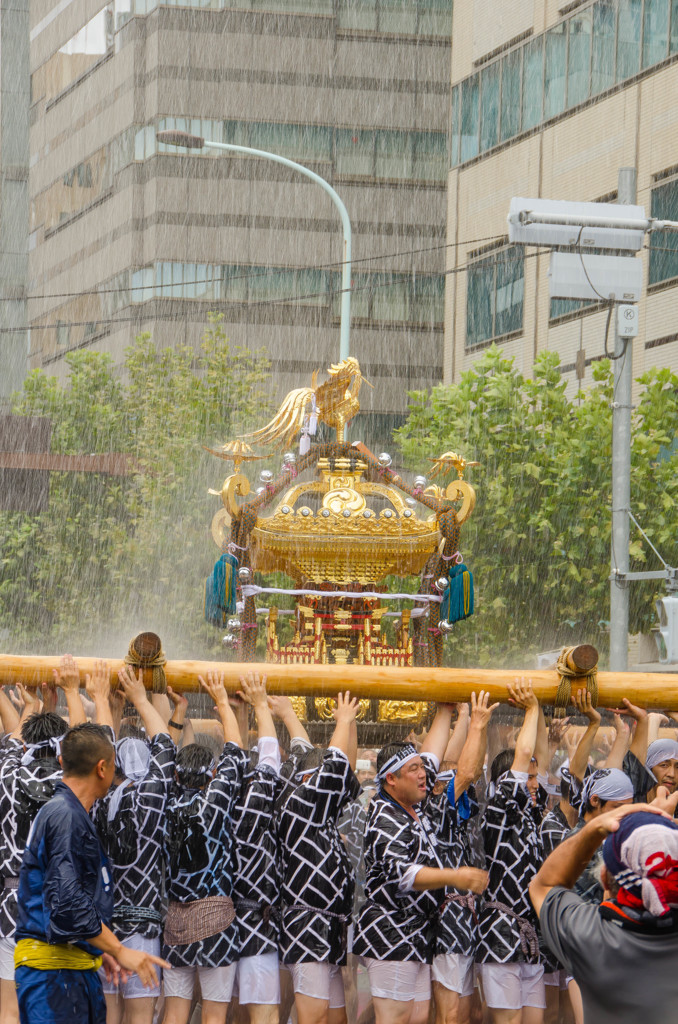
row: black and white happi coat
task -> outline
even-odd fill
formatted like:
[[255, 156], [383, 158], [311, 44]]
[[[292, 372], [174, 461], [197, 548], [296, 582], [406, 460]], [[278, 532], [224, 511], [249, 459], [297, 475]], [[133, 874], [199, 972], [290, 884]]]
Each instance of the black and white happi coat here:
[[20, 740], [8, 736], [3, 742], [0, 752], [0, 875], [5, 881], [4, 886], [0, 891], [0, 937], [13, 940], [15, 931], [17, 914], [17, 892], [10, 881], [18, 878], [32, 820], [37, 810], [36, 799], [43, 803], [53, 794], [55, 785], [62, 777], [61, 767], [56, 757], [36, 759], [25, 765], [21, 763], [25, 748]]
[[550, 855], [556, 847], [560, 844], [570, 831], [570, 826], [566, 817], [559, 804], [551, 811], [547, 813], [543, 819], [540, 830], [540, 837], [542, 845], [544, 859]]
[[159, 733], [149, 741], [150, 759], [147, 776], [133, 784], [123, 781], [125, 789], [113, 821], [107, 821], [111, 793], [94, 807], [94, 818], [100, 840], [109, 859], [114, 885], [114, 900], [113, 927], [118, 938], [125, 939], [136, 933], [148, 938], [158, 938], [162, 925], [162, 882], [164, 862], [165, 818], [166, 805], [174, 778], [176, 755], [175, 745], [167, 733]]
[[[474, 855], [468, 823], [479, 814], [479, 809], [473, 785], [456, 800], [454, 799], [454, 777], [441, 794], [431, 795], [426, 806], [426, 812], [432, 821], [437, 833], [440, 857], [445, 868], [456, 868], [474, 865]], [[477, 938], [477, 902], [473, 894], [449, 888], [440, 910], [436, 936], [435, 955], [453, 953], [465, 956], [474, 956]]]
[[[365, 835], [364, 852], [366, 871], [365, 900], [359, 914], [353, 946], [353, 953], [380, 960], [431, 962], [434, 954], [439, 909], [444, 899], [444, 890], [417, 892], [410, 888], [402, 891], [402, 884], [412, 867], [444, 867], [436, 830], [428, 815], [425, 800], [420, 803], [416, 819], [380, 788], [369, 805]], [[432, 791], [439, 765], [437, 758], [430, 753], [421, 753], [426, 772], [427, 795]]]
[[[233, 827], [235, 842], [235, 869], [232, 897], [235, 905], [239, 935], [239, 958], [278, 952], [280, 901], [280, 877], [277, 836], [275, 826], [275, 808], [281, 784], [279, 772], [270, 763], [262, 763], [262, 754], [266, 745], [260, 739], [258, 749], [259, 761], [249, 776], [236, 806]], [[277, 749], [277, 739], [272, 741]]]
[[[194, 870], [170, 871], [167, 883], [168, 900], [186, 904], [212, 896], [232, 897], [233, 879], [233, 820], [236, 804], [250, 768], [248, 754], [232, 742], [225, 744], [213, 778], [204, 790], [189, 789], [175, 786], [169, 798], [167, 806], [167, 825], [170, 841], [172, 831], [184, 811], [194, 811], [201, 827], [205, 867]], [[162, 957], [176, 967], [215, 967], [226, 966], [236, 960], [239, 954], [239, 934], [235, 920], [227, 929], [205, 939], [182, 946], [163, 944]]]
[[[536, 930], [538, 922], [529, 898], [528, 886], [543, 861], [543, 851], [539, 830], [548, 795], [541, 785], [538, 790], [537, 803], [533, 803], [527, 788], [527, 773], [509, 771], [500, 777], [486, 807], [483, 823], [484, 846], [489, 879], [479, 917], [476, 962], [483, 963], [540, 962], [539, 955], [523, 952], [520, 927], [513, 914], [525, 921]], [[511, 913], [489, 907], [492, 902], [503, 904]]]
[[279, 811], [278, 836], [280, 846], [282, 891], [282, 918], [280, 942], [280, 958], [286, 963], [323, 962], [344, 965], [347, 957], [347, 930], [352, 911], [354, 884], [350, 862], [337, 828], [337, 821], [345, 805], [359, 794], [360, 786], [345, 754], [337, 748], [331, 746], [324, 754], [321, 766], [308, 780], [292, 789]]

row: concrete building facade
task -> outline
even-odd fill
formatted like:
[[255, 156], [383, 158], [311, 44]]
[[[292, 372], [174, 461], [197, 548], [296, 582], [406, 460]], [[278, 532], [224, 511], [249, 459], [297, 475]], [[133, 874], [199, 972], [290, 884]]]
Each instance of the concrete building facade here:
[[274, 151], [309, 166], [332, 183], [346, 204], [353, 226], [352, 350], [375, 389], [364, 401], [377, 420], [404, 411], [407, 389], [436, 383], [442, 376], [451, 19], [451, 0], [212, 0], [180, 4], [140, 0], [36, 0], [31, 4], [30, 219], [30, 364], [60, 374], [68, 352], [85, 347], [111, 352], [117, 364], [134, 334], [149, 330], [161, 345], [198, 344], [209, 311], [221, 312], [225, 331], [234, 344], [268, 349], [278, 394], [309, 381], [311, 372], [338, 359], [342, 234], [335, 207], [318, 186], [277, 164], [207, 151], [179, 151], [156, 141], [157, 131], [176, 127], [210, 139]]
[[[587, 201], [615, 202], [619, 167], [637, 169], [637, 200], [651, 216], [678, 220], [678, 4], [673, 0], [578, 0], [564, 5], [561, 0], [515, 0], [510, 5], [474, 0], [454, 7], [452, 46], [452, 81], [444, 380], [456, 380], [494, 340], [516, 359], [518, 367], [528, 374], [538, 352], [550, 348], [560, 355], [561, 372], [573, 389], [591, 382], [592, 363], [603, 356], [607, 308], [603, 303], [549, 300], [549, 252], [508, 244], [507, 214], [512, 196]], [[678, 236], [655, 232], [637, 258], [643, 263], [643, 292], [639, 307], [640, 332], [633, 345], [634, 377], [655, 364], [678, 370]]]

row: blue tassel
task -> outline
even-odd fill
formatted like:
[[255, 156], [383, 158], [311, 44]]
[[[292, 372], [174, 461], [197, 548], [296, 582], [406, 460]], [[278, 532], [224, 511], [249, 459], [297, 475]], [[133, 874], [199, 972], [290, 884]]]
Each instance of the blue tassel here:
[[206, 581], [204, 611], [205, 619], [213, 625], [220, 627], [226, 625], [227, 617], [234, 614], [236, 610], [236, 573], [238, 565], [238, 560], [234, 555], [225, 553], [216, 562], [212, 572]]
[[447, 801], [452, 808], [456, 810], [461, 821], [467, 821], [471, 816], [471, 804], [468, 793], [465, 791], [461, 794], [458, 800], [455, 800], [455, 779], [452, 779], [448, 785], [446, 792]]
[[465, 564], [462, 563], [453, 567], [448, 574], [449, 584], [444, 593], [440, 608], [440, 619], [454, 622], [462, 620], [473, 614], [474, 610], [474, 593], [473, 576]]

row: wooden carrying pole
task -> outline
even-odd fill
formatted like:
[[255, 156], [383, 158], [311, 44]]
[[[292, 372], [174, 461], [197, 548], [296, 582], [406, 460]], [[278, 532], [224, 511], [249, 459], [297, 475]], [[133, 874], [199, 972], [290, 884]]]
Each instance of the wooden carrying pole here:
[[[168, 684], [177, 691], [199, 691], [198, 675], [206, 676], [209, 671], [223, 672], [226, 686], [231, 693], [238, 689], [240, 675], [252, 672], [266, 674], [269, 693], [305, 696], [332, 696], [347, 689], [356, 697], [401, 700], [459, 701], [468, 700], [472, 691], [488, 690], [492, 701], [506, 701], [506, 686], [522, 675], [531, 679], [537, 696], [544, 704], [553, 704], [560, 680], [557, 670], [499, 669], [378, 667], [367, 665], [288, 665], [277, 664], [190, 661], [167, 661], [164, 667]], [[678, 674], [598, 672], [597, 678], [600, 707], [618, 707], [625, 696], [636, 705], [651, 709], [678, 710]], [[36, 685], [52, 679], [52, 670], [59, 667], [60, 657], [0, 655], [0, 684]], [[582, 673], [571, 680], [573, 689], [585, 685], [585, 673], [591, 670], [590, 658], [583, 658], [578, 665], [571, 661], [571, 668]], [[85, 675], [94, 671], [95, 658], [75, 658], [84, 684]], [[108, 663], [113, 672], [113, 681], [124, 662], [120, 659], [110, 659]], [[150, 673], [147, 669], [146, 685], [150, 688]]]

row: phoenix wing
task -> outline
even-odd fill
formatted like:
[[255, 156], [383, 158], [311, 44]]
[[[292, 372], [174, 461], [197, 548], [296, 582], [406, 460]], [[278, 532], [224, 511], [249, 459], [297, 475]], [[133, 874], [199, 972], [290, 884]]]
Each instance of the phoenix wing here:
[[283, 401], [276, 415], [268, 424], [256, 431], [241, 436], [250, 439], [256, 444], [277, 444], [281, 447], [288, 445], [301, 430], [307, 410], [311, 406], [315, 390], [311, 387], [301, 387], [290, 392]]

